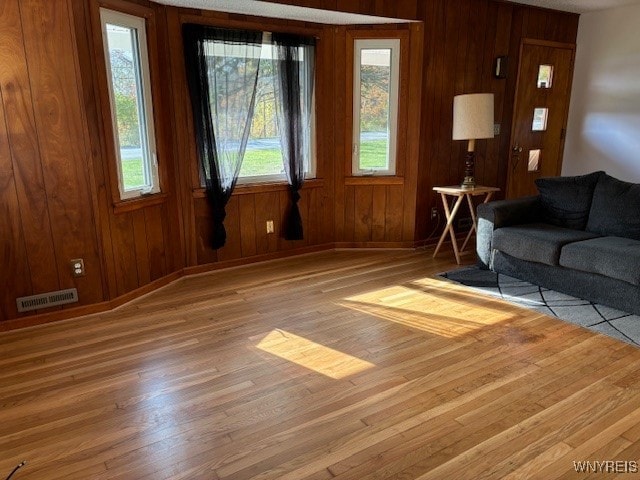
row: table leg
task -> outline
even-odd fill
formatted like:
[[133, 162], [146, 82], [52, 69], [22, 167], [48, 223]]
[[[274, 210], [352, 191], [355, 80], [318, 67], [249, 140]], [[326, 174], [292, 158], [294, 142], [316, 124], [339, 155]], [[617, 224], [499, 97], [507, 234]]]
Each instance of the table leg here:
[[472, 219], [472, 224], [463, 244], [461, 250], [462, 253], [465, 250], [473, 232], [476, 231], [476, 217], [474, 209], [474, 206], [471, 195], [466, 195]]
[[453, 227], [453, 222], [458, 211], [464, 199], [463, 195], [459, 195], [452, 210], [450, 210], [447, 202], [446, 195], [441, 193], [441, 196], [447, 222], [444, 230], [435, 249], [433, 256], [435, 258], [448, 232], [450, 235], [457, 263], [460, 264], [460, 255]]

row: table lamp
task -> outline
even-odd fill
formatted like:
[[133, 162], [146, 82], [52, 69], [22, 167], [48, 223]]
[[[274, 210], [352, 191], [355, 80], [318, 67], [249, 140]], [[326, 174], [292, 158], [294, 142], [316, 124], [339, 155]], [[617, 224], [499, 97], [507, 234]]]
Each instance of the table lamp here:
[[468, 149], [465, 164], [465, 168], [464, 179], [461, 185], [462, 188], [474, 188], [476, 184], [474, 177], [474, 160], [475, 140], [479, 139], [494, 138], [494, 95], [490, 93], [480, 93], [478, 94], [470, 94], [458, 95], [454, 97], [453, 114], [453, 140], [468, 140]]

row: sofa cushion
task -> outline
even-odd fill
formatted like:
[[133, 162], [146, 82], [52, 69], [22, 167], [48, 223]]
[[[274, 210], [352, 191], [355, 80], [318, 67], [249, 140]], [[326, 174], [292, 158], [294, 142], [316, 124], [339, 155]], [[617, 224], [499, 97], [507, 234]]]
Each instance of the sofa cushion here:
[[608, 236], [567, 244], [562, 249], [559, 262], [561, 266], [586, 272], [599, 274], [627, 282], [636, 285], [640, 285], [640, 241], [627, 238]]
[[640, 184], [636, 184], [622, 181], [608, 175], [602, 175], [595, 188], [589, 218], [586, 229], [591, 232], [606, 236], [614, 236], [630, 238], [640, 240]]
[[599, 179], [605, 172], [600, 171], [580, 176], [539, 178], [535, 180], [541, 199], [544, 221], [557, 226], [574, 229], [584, 230], [587, 224], [592, 203], [593, 193]]
[[534, 223], [501, 228], [494, 231], [492, 248], [500, 251], [518, 259], [542, 263], [554, 266], [558, 265], [561, 249], [566, 244], [598, 237], [595, 234], [579, 230], [569, 229], [543, 223]]

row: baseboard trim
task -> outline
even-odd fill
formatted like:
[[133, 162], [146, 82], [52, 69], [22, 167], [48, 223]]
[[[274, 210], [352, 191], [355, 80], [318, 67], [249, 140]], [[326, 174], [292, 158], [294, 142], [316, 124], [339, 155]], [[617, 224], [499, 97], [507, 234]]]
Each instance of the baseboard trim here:
[[117, 308], [170, 284], [183, 277], [202, 274], [222, 269], [246, 266], [257, 263], [282, 259], [290, 257], [317, 253], [325, 251], [362, 249], [375, 250], [406, 250], [428, 245], [431, 242], [419, 241], [403, 241], [401, 242], [338, 242], [304, 247], [220, 262], [186, 267], [176, 271], [129, 292], [110, 300], [94, 304], [78, 306], [6, 320], [0, 322], [0, 332], [33, 327], [40, 325], [72, 319], [78, 317], [102, 313]]

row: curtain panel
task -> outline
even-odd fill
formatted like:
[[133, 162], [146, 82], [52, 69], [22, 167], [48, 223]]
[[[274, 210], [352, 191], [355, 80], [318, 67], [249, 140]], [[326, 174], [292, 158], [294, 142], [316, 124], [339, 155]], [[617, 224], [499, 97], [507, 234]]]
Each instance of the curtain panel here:
[[249, 137], [255, 104], [256, 93], [262, 46], [263, 32], [222, 29], [196, 24], [184, 24], [183, 29], [185, 64], [193, 115], [200, 169], [205, 185], [207, 199], [213, 215], [211, 246], [216, 250], [226, 243], [226, 231], [224, 225], [226, 214], [225, 208], [236, 184]]
[[277, 115], [284, 167], [290, 189], [290, 207], [285, 217], [284, 238], [288, 240], [303, 240], [303, 226], [298, 204], [300, 197], [299, 190], [304, 186], [305, 166], [310, 164], [311, 146], [311, 130], [313, 95], [315, 68], [315, 38], [281, 33], [273, 33], [271, 39], [272, 43], [274, 68], [274, 90], [277, 94]]

